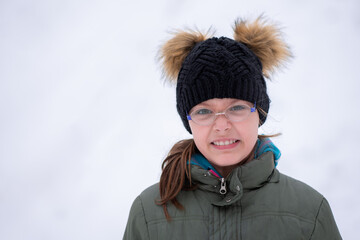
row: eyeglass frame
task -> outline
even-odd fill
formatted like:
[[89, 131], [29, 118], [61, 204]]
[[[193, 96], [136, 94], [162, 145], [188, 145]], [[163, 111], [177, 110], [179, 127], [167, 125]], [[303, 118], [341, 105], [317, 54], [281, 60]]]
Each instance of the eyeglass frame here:
[[[208, 126], [215, 122], [216, 118], [220, 115], [224, 115], [229, 121], [234, 122], [240, 122], [246, 119], [246, 118], [240, 121], [236, 121], [230, 120], [226, 114], [226, 112], [229, 108], [228, 107], [225, 111], [216, 113], [214, 115], [213, 121], [211, 123], [203, 125], [196, 122], [192, 119], [191, 119], [191, 115], [189, 114], [187, 114], [187, 120], [191, 120], [195, 122], [193, 123], [195, 123], [202, 126]], [[250, 113], [252, 113], [256, 111], [256, 102], [255, 102], [253, 107], [250, 107]], [[250, 115], [249, 113], [248, 117]]]

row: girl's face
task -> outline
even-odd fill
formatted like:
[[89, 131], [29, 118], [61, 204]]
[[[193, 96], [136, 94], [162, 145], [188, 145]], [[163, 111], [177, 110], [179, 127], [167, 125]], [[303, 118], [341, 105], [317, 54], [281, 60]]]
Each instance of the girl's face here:
[[[195, 143], [198, 149], [211, 164], [225, 177], [230, 171], [234, 167], [244, 160], [250, 153], [253, 149], [257, 140], [258, 136], [259, 116], [257, 111], [256, 111], [249, 114], [247, 118], [240, 122], [232, 122], [224, 115], [218, 115], [213, 123], [207, 126], [200, 125], [191, 120], [189, 122]], [[246, 105], [253, 108], [253, 104], [249, 102], [237, 99], [225, 98], [221, 99], [215, 98], [202, 102], [191, 109], [190, 114], [196, 111], [202, 113], [205, 111], [200, 109], [208, 109], [215, 113], [223, 112], [230, 107], [241, 105]]]

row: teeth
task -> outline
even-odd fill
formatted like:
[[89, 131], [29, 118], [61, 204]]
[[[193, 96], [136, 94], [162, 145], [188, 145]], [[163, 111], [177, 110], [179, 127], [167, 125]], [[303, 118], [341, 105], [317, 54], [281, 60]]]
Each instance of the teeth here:
[[231, 141], [228, 140], [224, 142], [225, 141], [222, 141], [212, 142], [215, 144], [213, 145], [221, 146], [228, 145], [232, 144], [236, 142], [236, 140], [229, 140]]

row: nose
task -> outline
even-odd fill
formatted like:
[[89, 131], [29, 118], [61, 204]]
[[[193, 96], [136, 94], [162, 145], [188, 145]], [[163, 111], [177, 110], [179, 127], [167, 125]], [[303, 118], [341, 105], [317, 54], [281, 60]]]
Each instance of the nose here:
[[214, 128], [215, 130], [220, 132], [222, 131], [226, 131], [230, 129], [231, 127], [231, 123], [229, 119], [224, 115], [226, 114], [217, 114], [214, 123]]

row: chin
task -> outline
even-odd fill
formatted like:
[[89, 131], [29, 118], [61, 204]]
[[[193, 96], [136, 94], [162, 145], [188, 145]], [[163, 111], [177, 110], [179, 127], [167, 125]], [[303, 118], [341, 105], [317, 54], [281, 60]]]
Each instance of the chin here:
[[231, 158], [227, 157], [225, 158], [219, 158], [214, 161], [210, 161], [213, 163], [217, 166], [222, 167], [231, 166], [239, 164], [242, 160], [243, 159], [237, 159], [237, 160], [233, 157]]

